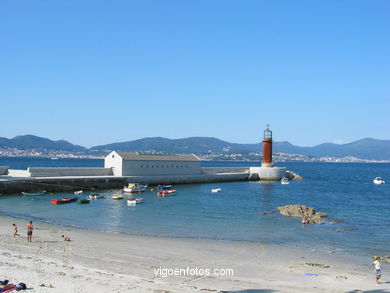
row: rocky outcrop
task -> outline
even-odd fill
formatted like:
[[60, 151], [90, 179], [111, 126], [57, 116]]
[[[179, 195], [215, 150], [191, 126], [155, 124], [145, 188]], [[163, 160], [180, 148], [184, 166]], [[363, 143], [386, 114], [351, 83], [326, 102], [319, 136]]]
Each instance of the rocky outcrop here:
[[304, 178], [297, 174], [292, 171], [287, 170], [285, 176], [286, 177], [290, 180], [303, 180]]
[[325, 223], [321, 220], [324, 218], [327, 218], [327, 214], [323, 212], [318, 212], [313, 209], [313, 208], [303, 205], [285, 205], [287, 206], [282, 206], [277, 208], [281, 215], [286, 216], [304, 218], [302, 217], [307, 217], [307, 220], [308, 224], [321, 224]]

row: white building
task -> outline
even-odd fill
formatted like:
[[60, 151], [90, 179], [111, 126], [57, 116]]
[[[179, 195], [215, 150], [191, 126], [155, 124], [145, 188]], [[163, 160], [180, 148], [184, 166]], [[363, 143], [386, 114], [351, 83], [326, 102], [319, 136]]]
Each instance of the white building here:
[[141, 176], [174, 175], [187, 175], [202, 174], [200, 159], [194, 155], [165, 155], [143, 154], [113, 151], [105, 157], [105, 161], [104, 168], [112, 168], [114, 176]]

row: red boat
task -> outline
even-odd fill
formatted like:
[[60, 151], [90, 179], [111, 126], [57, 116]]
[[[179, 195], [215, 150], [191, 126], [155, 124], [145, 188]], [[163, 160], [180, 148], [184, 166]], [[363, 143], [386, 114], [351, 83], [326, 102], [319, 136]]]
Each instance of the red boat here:
[[78, 200], [78, 197], [72, 197], [70, 198], [55, 199], [51, 199], [51, 203], [54, 204], [63, 204], [73, 202]]
[[171, 185], [161, 186], [162, 185], [158, 186], [159, 192], [158, 190], [157, 194], [159, 197], [163, 197], [174, 194], [175, 192], [176, 194], [176, 190], [172, 188], [172, 186]]

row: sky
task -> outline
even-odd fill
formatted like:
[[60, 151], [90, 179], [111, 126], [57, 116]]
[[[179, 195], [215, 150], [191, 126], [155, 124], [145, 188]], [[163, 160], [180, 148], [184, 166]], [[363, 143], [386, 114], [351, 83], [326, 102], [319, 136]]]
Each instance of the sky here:
[[266, 124], [270, 124], [275, 141], [287, 141], [300, 146], [311, 146], [326, 142], [344, 143], [368, 137], [390, 140], [390, 0], [368, 0], [290, 0], [246, 1], [212, 0], [163, 1], [97, 0], [1, 0], [0, 5], [0, 137], [11, 138], [18, 135], [31, 134], [55, 140], [62, 139], [87, 147], [148, 137], [184, 138], [194, 136], [210, 136], [237, 143], [255, 143], [261, 141]]

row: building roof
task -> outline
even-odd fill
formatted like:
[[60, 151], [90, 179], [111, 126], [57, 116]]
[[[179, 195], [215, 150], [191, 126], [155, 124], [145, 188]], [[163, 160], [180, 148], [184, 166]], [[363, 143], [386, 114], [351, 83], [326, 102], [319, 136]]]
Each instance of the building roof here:
[[127, 152], [117, 152], [122, 158], [123, 160], [132, 161], [201, 161], [198, 157], [193, 154], [189, 155], [181, 155], [159, 154], [142, 154]]

